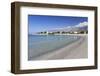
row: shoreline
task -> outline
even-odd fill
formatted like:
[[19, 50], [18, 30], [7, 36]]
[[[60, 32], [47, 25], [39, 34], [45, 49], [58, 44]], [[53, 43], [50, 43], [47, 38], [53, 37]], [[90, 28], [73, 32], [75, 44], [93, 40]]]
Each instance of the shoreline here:
[[[48, 60], [61, 59], [74, 59], [79, 58], [77, 59], [82, 58], [87, 58], [88, 54], [87, 41], [88, 38], [87, 35], [78, 35], [82, 37], [83, 38], [81, 38], [77, 41], [64, 47], [57, 50], [54, 50], [54, 51], [40, 56], [35, 58], [29, 60]], [[74, 35], [76, 35], [75, 33]], [[73, 51], [73, 49], [74, 49], [74, 50]]]
[[[55, 34], [50, 36], [61, 35], [67, 35], [78, 36], [83, 36], [88, 34]], [[48, 36], [50, 34], [31, 34], [34, 35], [41, 35]]]

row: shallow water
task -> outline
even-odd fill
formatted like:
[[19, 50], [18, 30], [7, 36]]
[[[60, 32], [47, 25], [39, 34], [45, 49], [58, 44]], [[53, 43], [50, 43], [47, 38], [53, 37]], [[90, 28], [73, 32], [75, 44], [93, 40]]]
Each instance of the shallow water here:
[[69, 44], [70, 44], [80, 39], [80, 36], [65, 35], [28, 35], [28, 60], [31, 60], [32, 58], [32, 60], [37, 57], [42, 55], [56, 50], [68, 45]]

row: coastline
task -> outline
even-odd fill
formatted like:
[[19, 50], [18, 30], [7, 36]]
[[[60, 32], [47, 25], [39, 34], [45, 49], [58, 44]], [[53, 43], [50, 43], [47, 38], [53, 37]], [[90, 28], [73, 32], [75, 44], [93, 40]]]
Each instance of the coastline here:
[[40, 56], [32, 59], [30, 60], [48, 60], [61, 59], [74, 59], [87, 58], [88, 56], [88, 49], [87, 44], [88, 46], [87, 42], [89, 41], [87, 41], [88, 37], [86, 36], [89, 36], [85, 34], [85, 35], [80, 34], [82, 35], [77, 35], [75, 34], [73, 35], [80, 36], [82, 37], [77, 41], [64, 47], [57, 50], [55, 50], [46, 54]]
[[[78, 36], [83, 36], [88, 34], [53, 34], [56, 35], [67, 35]], [[42, 35], [47, 36], [49, 34], [31, 34], [34, 35]]]

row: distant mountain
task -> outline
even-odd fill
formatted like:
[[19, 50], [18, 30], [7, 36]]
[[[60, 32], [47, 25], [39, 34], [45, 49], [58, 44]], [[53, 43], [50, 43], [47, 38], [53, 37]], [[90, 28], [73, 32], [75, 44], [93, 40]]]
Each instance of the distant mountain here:
[[85, 26], [83, 27], [78, 28], [81, 30], [88, 30], [88, 26]]
[[73, 26], [72, 28], [72, 26], [69, 28], [65, 27], [67, 28], [59, 28], [54, 30], [50, 30], [47, 32], [58, 32], [56, 31], [64, 32], [62, 31], [66, 32], [70, 32], [79, 31], [84, 30], [82, 31], [88, 30], [88, 26], [77, 27]]

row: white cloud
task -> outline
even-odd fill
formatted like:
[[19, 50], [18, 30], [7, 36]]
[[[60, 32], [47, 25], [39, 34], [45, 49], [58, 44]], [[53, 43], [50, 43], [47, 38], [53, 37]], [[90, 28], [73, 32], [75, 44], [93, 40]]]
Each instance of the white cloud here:
[[88, 26], [88, 22], [84, 21], [86, 22], [79, 23], [78, 25], [75, 26], [78, 27]]

